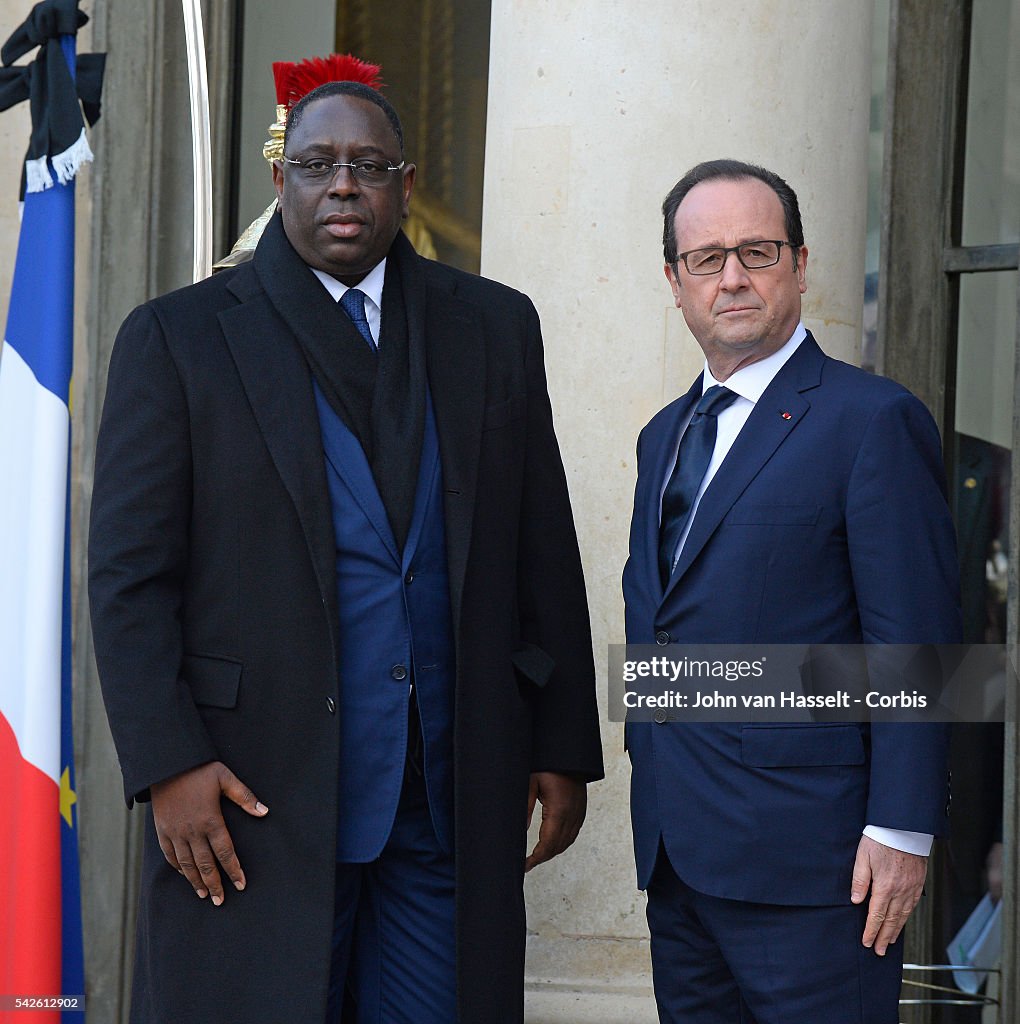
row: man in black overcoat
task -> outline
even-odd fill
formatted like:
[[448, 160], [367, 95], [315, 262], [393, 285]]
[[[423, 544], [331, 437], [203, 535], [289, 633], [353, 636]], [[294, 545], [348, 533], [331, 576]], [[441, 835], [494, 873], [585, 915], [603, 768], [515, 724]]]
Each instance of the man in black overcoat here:
[[[577, 545], [547, 392], [538, 317], [528, 298], [509, 288], [418, 257], [400, 230], [414, 182], [396, 115], [380, 94], [362, 85], [335, 82], [308, 95], [289, 115], [284, 159], [273, 164], [279, 205], [251, 262], [136, 308], [122, 327], [113, 355], [97, 453], [89, 554], [91, 611], [98, 667], [129, 803], [148, 800], [131, 1020], [183, 1024], [267, 1024], [336, 1021], [344, 983], [352, 1019], [390, 1024], [510, 1024], [523, 1019], [524, 871], [569, 847], [585, 818], [585, 784], [602, 776], [589, 623]], [[425, 537], [446, 556], [431, 572], [431, 606], [413, 560]], [[536, 798], [543, 806], [538, 844], [526, 859], [526, 830]], [[386, 661], [399, 634], [408, 658]], [[422, 468], [436, 450], [431, 491]], [[377, 926], [389, 916], [406, 935]], [[385, 661], [386, 680], [367, 677]]]

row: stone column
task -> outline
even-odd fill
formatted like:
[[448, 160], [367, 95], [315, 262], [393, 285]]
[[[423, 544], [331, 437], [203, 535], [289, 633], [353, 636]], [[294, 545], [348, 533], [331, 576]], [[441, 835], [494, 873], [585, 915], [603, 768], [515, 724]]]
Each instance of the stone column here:
[[[634, 443], [639, 429], [663, 405], [687, 388], [702, 366], [701, 354], [672, 302], [662, 271], [660, 203], [686, 169], [704, 158], [735, 157], [766, 165], [788, 179], [800, 198], [810, 259], [804, 321], [828, 353], [857, 362], [861, 332], [867, 176], [871, 5], [822, 0], [810, 6], [788, 0], [650, 0], [637, 6], [613, 0], [493, 0], [481, 272], [529, 292], [542, 314], [550, 386], [584, 559], [603, 702], [608, 643], [624, 641], [620, 576], [626, 553], [635, 472]], [[603, 719], [608, 780], [591, 788], [587, 825], [574, 849], [529, 876], [528, 1024], [653, 1021], [643, 896], [635, 890], [627, 807], [629, 770], [622, 748], [622, 726]]]

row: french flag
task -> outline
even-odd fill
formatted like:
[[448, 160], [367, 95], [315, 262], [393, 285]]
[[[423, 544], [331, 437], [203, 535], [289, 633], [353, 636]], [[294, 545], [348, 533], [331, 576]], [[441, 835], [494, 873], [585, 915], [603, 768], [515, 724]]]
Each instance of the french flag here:
[[[2, 50], [5, 66], [44, 39], [34, 64], [0, 71], [0, 109], [31, 95], [34, 137], [29, 152], [22, 219], [8, 317], [0, 359], [0, 1021], [28, 1021], [15, 1002], [19, 998], [79, 996], [78, 1013], [45, 1010], [29, 1014], [34, 1024], [82, 1021], [84, 985], [77, 841], [78, 824], [72, 747], [69, 573], [69, 463], [74, 281], [74, 176], [82, 162], [91, 159], [78, 102], [74, 35], [83, 18], [72, 1], [39, 4]], [[71, 104], [58, 94], [65, 79], [70, 82]], [[62, 124], [73, 104], [78, 125]]]

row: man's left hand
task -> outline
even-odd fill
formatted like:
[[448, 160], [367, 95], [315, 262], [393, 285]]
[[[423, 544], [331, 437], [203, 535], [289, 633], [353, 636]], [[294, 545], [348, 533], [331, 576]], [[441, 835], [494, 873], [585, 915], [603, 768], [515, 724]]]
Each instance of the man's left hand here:
[[925, 881], [928, 857], [911, 854], [885, 846], [866, 836], [861, 837], [854, 866], [851, 894], [851, 903], [860, 904], [871, 890], [868, 914], [862, 940], [864, 946], [870, 948], [879, 956], [885, 955], [888, 946], [898, 938], [906, 921], [919, 900]]
[[531, 773], [529, 786], [527, 824], [529, 828], [537, 799], [543, 805], [538, 841], [525, 863], [525, 872], [565, 851], [575, 840], [583, 824], [586, 812], [586, 782], [566, 775], [552, 772]]

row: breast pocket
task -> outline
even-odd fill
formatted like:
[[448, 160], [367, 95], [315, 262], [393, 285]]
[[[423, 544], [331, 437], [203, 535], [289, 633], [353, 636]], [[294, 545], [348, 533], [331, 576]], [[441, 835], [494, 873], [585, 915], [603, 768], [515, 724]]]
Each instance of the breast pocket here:
[[822, 506], [805, 504], [740, 503], [735, 505], [726, 519], [728, 525], [814, 525], [818, 520], [822, 510]]

